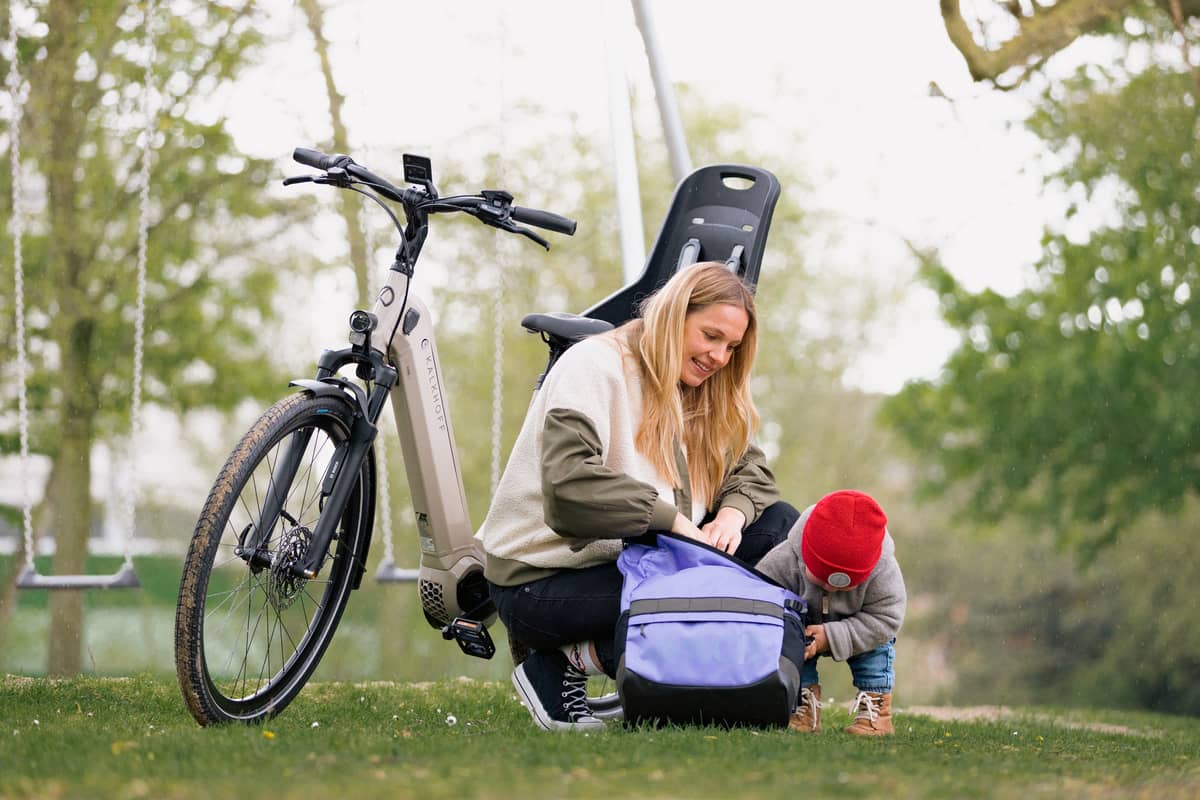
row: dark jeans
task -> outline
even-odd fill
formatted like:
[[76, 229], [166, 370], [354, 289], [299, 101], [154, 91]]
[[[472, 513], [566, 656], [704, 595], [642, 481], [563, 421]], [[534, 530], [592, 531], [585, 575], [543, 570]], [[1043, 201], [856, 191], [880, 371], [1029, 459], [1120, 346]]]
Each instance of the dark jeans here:
[[[613, 636], [619, 613], [622, 576], [613, 562], [584, 569], [569, 569], [529, 583], [509, 587], [490, 584], [491, 596], [509, 637], [535, 650], [552, 650], [574, 642], [594, 641], [602, 667], [611, 676], [615, 675]], [[766, 508], [760, 518], [745, 529], [742, 540], [734, 556], [752, 567], [773, 547], [784, 540], [800, 513], [788, 503], [778, 502]]]

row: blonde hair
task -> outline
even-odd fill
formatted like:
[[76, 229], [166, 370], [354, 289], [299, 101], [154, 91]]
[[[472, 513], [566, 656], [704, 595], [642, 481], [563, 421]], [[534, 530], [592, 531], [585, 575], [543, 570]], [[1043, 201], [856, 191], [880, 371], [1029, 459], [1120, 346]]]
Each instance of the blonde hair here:
[[[641, 317], [617, 329], [624, 337], [642, 378], [643, 415], [635, 442], [638, 451], [677, 488], [682, 482], [673, 452], [677, 441], [685, 446], [692, 494], [710, 508], [729, 470], [744, 455], [759, 424], [759, 416], [750, 394], [749, 379], [757, 348], [757, 320], [753, 294], [743, 281], [720, 262], [702, 262], [681, 270], [641, 304]], [[716, 304], [727, 304], [742, 308], [749, 318], [746, 331], [727, 364], [696, 388], [679, 381], [683, 364], [684, 326], [689, 314]]]

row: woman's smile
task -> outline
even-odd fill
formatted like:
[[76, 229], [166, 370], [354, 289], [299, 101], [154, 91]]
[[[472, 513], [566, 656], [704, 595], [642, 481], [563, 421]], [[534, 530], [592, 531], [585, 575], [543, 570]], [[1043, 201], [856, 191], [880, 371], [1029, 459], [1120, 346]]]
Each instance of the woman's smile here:
[[708, 378], [727, 364], [745, 334], [749, 321], [748, 313], [740, 306], [723, 303], [716, 303], [699, 309], [689, 314], [685, 321], [683, 343], [683, 360], [680, 377], [681, 382], [693, 388], [698, 387]]

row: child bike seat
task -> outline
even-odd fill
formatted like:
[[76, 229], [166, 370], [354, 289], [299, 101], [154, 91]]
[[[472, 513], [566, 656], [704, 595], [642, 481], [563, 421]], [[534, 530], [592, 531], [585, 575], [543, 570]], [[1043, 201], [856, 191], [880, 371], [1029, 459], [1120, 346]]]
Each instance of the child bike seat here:
[[772, 217], [781, 190], [778, 180], [768, 170], [744, 165], [720, 164], [700, 167], [681, 182], [674, 193], [669, 209], [640, 277], [584, 312], [583, 316], [605, 320], [616, 326], [637, 316], [640, 302], [659, 288], [681, 267], [701, 261], [723, 261], [754, 289], [756, 283]]
[[521, 324], [529, 331], [540, 333], [551, 349], [546, 370], [537, 381], [538, 388], [562, 352], [583, 338], [610, 329], [638, 316], [640, 303], [670, 279], [682, 267], [701, 261], [721, 261], [741, 276], [751, 289], [755, 289], [772, 216], [781, 191], [778, 180], [768, 170], [744, 165], [718, 164], [699, 168], [678, 184], [666, 217], [640, 277], [579, 315], [557, 312], [526, 315]]

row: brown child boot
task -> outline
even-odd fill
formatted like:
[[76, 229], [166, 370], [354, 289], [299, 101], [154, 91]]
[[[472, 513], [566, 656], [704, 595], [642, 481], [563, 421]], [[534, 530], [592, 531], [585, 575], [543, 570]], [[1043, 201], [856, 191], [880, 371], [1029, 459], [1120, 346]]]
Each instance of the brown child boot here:
[[821, 686], [816, 684], [802, 689], [797, 709], [792, 714], [788, 725], [791, 730], [806, 733], [821, 733], [820, 710]]
[[891, 693], [880, 693], [859, 691], [851, 709], [854, 719], [853, 723], [844, 729], [848, 734], [867, 736], [893, 735], [894, 731], [891, 712]]

